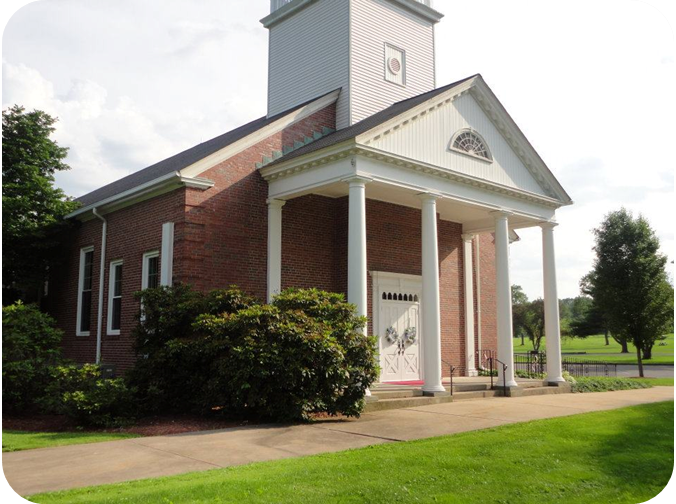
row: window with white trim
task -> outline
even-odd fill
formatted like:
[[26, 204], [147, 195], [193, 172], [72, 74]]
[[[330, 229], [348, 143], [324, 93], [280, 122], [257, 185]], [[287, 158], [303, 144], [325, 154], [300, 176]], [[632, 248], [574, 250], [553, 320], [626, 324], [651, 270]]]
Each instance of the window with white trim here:
[[92, 303], [93, 271], [93, 265], [94, 247], [87, 247], [80, 250], [80, 258], [78, 288], [76, 332], [76, 336], [89, 336], [91, 325]]
[[159, 287], [160, 283], [160, 274], [159, 251], [154, 251], [143, 254], [142, 275], [142, 290], [151, 288], [151, 289]]
[[109, 285], [109, 295], [108, 314], [107, 335], [119, 335], [121, 326], [122, 304], [122, 283], [123, 261], [118, 260], [110, 262]]
[[452, 149], [472, 156], [482, 158], [485, 160], [492, 161], [492, 156], [486, 143], [480, 135], [471, 129], [464, 129], [456, 133], [451, 143]]

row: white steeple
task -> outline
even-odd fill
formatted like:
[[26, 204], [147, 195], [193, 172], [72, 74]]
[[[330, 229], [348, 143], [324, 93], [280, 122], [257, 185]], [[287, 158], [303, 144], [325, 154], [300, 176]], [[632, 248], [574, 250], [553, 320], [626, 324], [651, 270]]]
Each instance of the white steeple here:
[[271, 0], [271, 14], [261, 21], [270, 32], [269, 49], [268, 116], [273, 115], [337, 89], [342, 89], [337, 106], [337, 128], [343, 128], [360, 121], [396, 102], [435, 89], [434, 26], [443, 15], [431, 8], [431, 0]]

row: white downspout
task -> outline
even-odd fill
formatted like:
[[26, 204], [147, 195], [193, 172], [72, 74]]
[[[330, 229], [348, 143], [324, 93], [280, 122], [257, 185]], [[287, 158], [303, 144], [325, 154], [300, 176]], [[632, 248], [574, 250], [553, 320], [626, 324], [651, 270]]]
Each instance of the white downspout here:
[[99, 291], [99, 295], [97, 317], [97, 329], [96, 352], [96, 364], [100, 364], [101, 360], [102, 333], [103, 325], [103, 302], [104, 290], [105, 268], [106, 243], [107, 239], [107, 221], [103, 216], [99, 214], [96, 208], [93, 208], [92, 211], [94, 215], [102, 221], [101, 255], [100, 266]]

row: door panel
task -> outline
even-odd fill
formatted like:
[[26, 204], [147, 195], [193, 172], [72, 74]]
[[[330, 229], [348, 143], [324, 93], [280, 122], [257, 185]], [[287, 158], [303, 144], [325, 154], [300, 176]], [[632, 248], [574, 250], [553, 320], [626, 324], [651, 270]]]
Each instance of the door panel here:
[[[419, 342], [420, 338], [419, 315], [419, 304], [414, 302], [386, 300], [380, 302], [379, 327], [381, 366], [381, 381], [411, 381], [420, 379], [420, 353]], [[407, 328], [415, 329], [415, 341], [405, 341], [404, 336]], [[398, 341], [390, 342], [386, 336], [389, 327], [394, 329], [398, 337]]]

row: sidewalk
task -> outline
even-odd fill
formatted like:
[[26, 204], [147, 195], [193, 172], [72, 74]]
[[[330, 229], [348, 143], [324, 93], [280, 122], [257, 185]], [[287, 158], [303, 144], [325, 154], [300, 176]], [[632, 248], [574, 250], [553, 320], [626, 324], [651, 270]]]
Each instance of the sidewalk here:
[[330, 420], [309, 425], [245, 427], [214, 431], [31, 450], [3, 454], [4, 473], [11, 486], [21, 495], [200, 471], [242, 464], [358, 448], [372, 445], [445, 435], [532, 420], [557, 417], [674, 399], [674, 387], [657, 387], [649, 389], [585, 394], [569, 394], [526, 397], [481, 399], [365, 414], [361, 419], [348, 421]]

